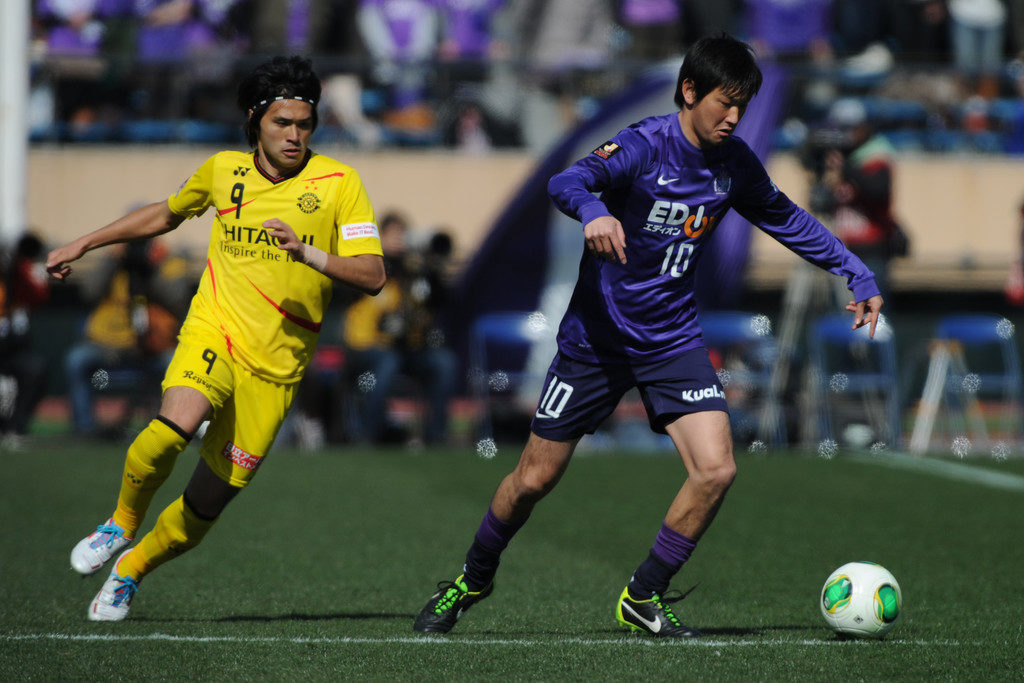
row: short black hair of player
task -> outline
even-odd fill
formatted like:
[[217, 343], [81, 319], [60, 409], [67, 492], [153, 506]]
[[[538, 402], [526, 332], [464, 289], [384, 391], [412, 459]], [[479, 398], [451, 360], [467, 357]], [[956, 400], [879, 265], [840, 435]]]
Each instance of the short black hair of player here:
[[701, 38], [688, 49], [681, 65], [674, 95], [675, 104], [682, 110], [686, 105], [682, 92], [683, 81], [689, 79], [694, 85], [697, 102], [721, 85], [725, 94], [748, 102], [760, 89], [763, 77], [755, 59], [753, 49], [746, 43], [724, 33], [718, 36]]
[[239, 83], [237, 102], [240, 109], [247, 114], [252, 110], [252, 115], [248, 116], [243, 128], [249, 146], [255, 148], [257, 144], [260, 122], [270, 105], [276, 98], [299, 99], [309, 102], [312, 107], [312, 121], [314, 131], [318, 122], [317, 107], [321, 94], [321, 83], [313, 68], [311, 61], [300, 56], [278, 56], [258, 66]]

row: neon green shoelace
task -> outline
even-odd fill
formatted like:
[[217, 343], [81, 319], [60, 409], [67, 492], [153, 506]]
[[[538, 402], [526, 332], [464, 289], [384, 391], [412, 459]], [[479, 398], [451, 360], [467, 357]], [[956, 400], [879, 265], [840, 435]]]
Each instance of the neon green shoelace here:
[[[434, 609], [435, 614], [440, 615], [451, 609], [464, 591], [455, 583], [448, 583], [446, 591], [438, 601]], [[446, 586], [443, 584], [438, 587], [440, 590]]]

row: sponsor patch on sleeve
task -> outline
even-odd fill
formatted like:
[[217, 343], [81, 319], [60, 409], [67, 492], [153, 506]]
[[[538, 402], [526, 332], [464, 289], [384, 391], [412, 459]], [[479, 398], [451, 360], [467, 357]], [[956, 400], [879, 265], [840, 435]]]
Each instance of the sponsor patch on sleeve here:
[[360, 223], [356, 224], [348, 224], [340, 226], [340, 232], [343, 240], [362, 238], [379, 238], [377, 225], [373, 223]]
[[612, 141], [608, 141], [594, 150], [592, 153], [603, 159], [608, 160], [622, 149], [620, 145]]

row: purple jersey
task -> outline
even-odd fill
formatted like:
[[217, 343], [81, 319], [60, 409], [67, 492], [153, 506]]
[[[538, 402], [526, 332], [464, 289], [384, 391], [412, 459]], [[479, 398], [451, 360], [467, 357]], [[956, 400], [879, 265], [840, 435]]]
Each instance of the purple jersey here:
[[[627, 264], [602, 261], [584, 249], [577, 283], [557, 336], [558, 348], [562, 354], [584, 362], [657, 362], [703, 345], [694, 298], [694, 272], [709, 237], [730, 207], [806, 260], [846, 278], [857, 302], [879, 293], [872, 273], [831, 232], [774, 186], [760, 161], [743, 140], [733, 136], [716, 147], [703, 151], [685, 139], [676, 113], [648, 118], [623, 130], [612, 139], [550, 180], [548, 190], [558, 209], [585, 224], [598, 217], [609, 214], [621, 222], [625, 235]], [[590, 193], [600, 191], [600, 200]]]

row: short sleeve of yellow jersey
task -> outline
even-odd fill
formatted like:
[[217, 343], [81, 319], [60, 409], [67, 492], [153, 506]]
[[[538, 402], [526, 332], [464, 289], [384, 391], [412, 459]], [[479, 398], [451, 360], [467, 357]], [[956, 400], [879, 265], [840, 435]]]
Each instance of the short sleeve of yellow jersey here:
[[168, 205], [171, 211], [177, 215], [189, 218], [202, 215], [211, 204], [214, 179], [215, 156], [212, 156], [203, 163], [179, 188], [177, 192], [168, 199]]
[[352, 168], [345, 176], [339, 190], [335, 220], [338, 234], [336, 255], [349, 256], [364, 254], [373, 254], [382, 255], [379, 233], [373, 209], [364, 186], [357, 172]]

